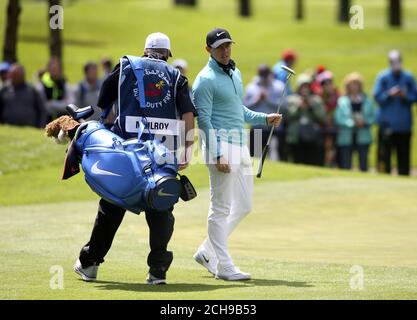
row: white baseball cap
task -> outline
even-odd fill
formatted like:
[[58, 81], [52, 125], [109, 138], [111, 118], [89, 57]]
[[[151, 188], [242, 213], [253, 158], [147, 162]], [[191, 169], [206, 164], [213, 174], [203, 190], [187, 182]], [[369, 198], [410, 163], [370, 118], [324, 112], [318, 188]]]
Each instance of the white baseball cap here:
[[400, 52], [397, 50], [391, 50], [388, 55], [389, 60], [392, 70], [396, 71], [400, 71], [402, 68], [402, 60]]
[[169, 38], [166, 34], [158, 32], [156, 33], [152, 33], [148, 35], [145, 41], [145, 49], [165, 49], [169, 50], [169, 55], [172, 57], [170, 42]]

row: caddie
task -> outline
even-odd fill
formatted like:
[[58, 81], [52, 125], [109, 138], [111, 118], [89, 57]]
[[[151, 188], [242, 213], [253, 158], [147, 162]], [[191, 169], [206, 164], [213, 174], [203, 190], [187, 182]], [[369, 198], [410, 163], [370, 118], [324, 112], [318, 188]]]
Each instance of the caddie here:
[[[188, 80], [175, 68], [169, 65], [167, 61], [172, 55], [170, 41], [167, 35], [158, 32], [149, 34], [145, 42], [143, 57], [124, 56], [103, 83], [98, 100], [98, 107], [104, 110], [110, 110], [115, 103], [116, 109], [112, 131], [124, 139], [137, 138], [141, 123], [145, 123], [146, 127], [141, 138], [145, 140], [155, 135], [155, 139], [161, 139], [168, 148], [175, 153], [180, 145], [179, 138], [194, 129], [194, 118], [196, 112], [188, 93]], [[117, 230], [123, 219], [126, 210], [101, 198], [99, 204], [98, 211], [90, 239], [82, 248], [79, 257], [74, 266], [74, 270], [86, 281], [96, 281], [99, 267], [110, 248]], [[169, 210], [163, 211], [150, 210], [145, 211], [146, 219], [149, 229], [150, 252], [147, 259], [149, 271], [146, 283], [151, 284], [165, 284], [167, 272], [173, 259], [173, 252], [166, 250], [173, 232], [174, 225], [173, 206]], [[186, 168], [190, 160], [187, 155], [191, 156], [191, 152], [184, 151], [179, 157], [179, 170]], [[135, 72], [140, 67], [135, 64], [138, 60], [142, 71], [142, 75], [139, 80]], [[182, 139], [188, 149], [193, 143]], [[97, 168], [96, 173], [107, 174], [103, 169]], [[146, 108], [140, 107], [142, 100]], [[147, 122], [141, 121], [144, 116]], [[143, 91], [139, 89], [142, 85]]]

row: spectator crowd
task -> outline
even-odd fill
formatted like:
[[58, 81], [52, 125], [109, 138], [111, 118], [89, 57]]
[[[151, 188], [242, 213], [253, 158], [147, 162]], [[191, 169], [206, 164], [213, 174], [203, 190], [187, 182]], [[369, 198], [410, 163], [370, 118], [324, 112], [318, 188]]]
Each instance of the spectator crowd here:
[[[412, 105], [417, 102], [417, 91], [415, 79], [411, 73], [403, 69], [402, 56], [398, 50], [391, 50], [388, 55], [388, 67], [377, 75], [371, 97], [366, 94], [364, 80], [359, 72], [348, 73], [344, 78], [342, 91], [336, 88], [332, 72], [322, 65], [317, 66], [314, 71], [305, 72], [298, 75], [294, 88], [288, 83], [285, 97], [280, 111], [284, 116], [282, 125], [272, 133], [276, 141], [270, 149], [271, 157], [290, 162], [320, 166], [337, 167], [351, 170], [353, 154], [358, 154], [360, 171], [367, 171], [369, 166], [368, 161], [369, 150], [372, 143], [372, 129], [374, 125], [378, 127], [377, 152], [377, 171], [390, 173], [392, 153], [396, 153], [398, 175], [410, 175], [412, 124]], [[264, 64], [259, 66], [257, 74], [247, 87], [244, 104], [251, 109], [268, 113], [275, 112], [281, 98], [287, 73], [281, 66], [293, 67], [298, 59], [294, 50], [285, 50], [279, 62], [271, 68]], [[266, 144], [269, 127], [251, 127], [250, 140], [254, 146], [254, 130], [262, 129], [262, 149]], [[254, 149], [252, 145], [251, 151], [254, 155]]]
[[[374, 142], [372, 136], [372, 127], [377, 125], [377, 171], [391, 173], [391, 155], [395, 151], [397, 162], [397, 172], [401, 175], [410, 175], [412, 124], [412, 106], [417, 100], [417, 89], [415, 80], [412, 74], [404, 69], [401, 53], [395, 49], [388, 53], [388, 67], [377, 75], [371, 96], [366, 95], [364, 81], [361, 73], [353, 72], [345, 75], [341, 91], [335, 86], [333, 73], [321, 64], [314, 69], [297, 75], [294, 88], [288, 83], [284, 97], [283, 94], [287, 73], [280, 66], [294, 67], [298, 58], [295, 51], [288, 49], [283, 51], [280, 61], [271, 67], [266, 64], [259, 65], [256, 75], [246, 88], [244, 103], [251, 110], [269, 113], [275, 112], [282, 99], [283, 123], [275, 129], [269, 155], [271, 159], [311, 165], [351, 169], [353, 155], [358, 154], [360, 171], [367, 171], [370, 146]], [[84, 78], [75, 85], [69, 85], [63, 73], [60, 61], [52, 57], [47, 65], [36, 73], [36, 80], [34, 84], [28, 83], [24, 66], [5, 62], [0, 63], [0, 124], [24, 126], [44, 127], [46, 123], [66, 113], [65, 108], [69, 103], [74, 103], [78, 106], [96, 105], [103, 79], [113, 70], [112, 60], [104, 57], [100, 62], [103, 78], [99, 77], [99, 63], [88, 61], [83, 68]], [[250, 128], [250, 147], [251, 155], [260, 156], [256, 149], [256, 132], [262, 132], [260, 141], [262, 149], [267, 142], [270, 127], [259, 125]], [[185, 60], [177, 59], [172, 64], [186, 76], [188, 66]]]

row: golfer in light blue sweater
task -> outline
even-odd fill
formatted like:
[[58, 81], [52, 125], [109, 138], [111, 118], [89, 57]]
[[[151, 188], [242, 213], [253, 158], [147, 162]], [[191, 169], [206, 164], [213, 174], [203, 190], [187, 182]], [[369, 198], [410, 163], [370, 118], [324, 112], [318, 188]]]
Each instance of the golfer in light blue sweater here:
[[239, 270], [235, 265], [228, 251], [228, 237], [245, 215], [250, 212], [252, 205], [253, 182], [251, 161], [244, 128], [245, 121], [255, 126], [265, 124], [279, 126], [282, 117], [279, 113], [268, 114], [251, 111], [243, 104], [243, 86], [240, 72], [236, 67], [231, 57], [232, 39], [227, 30], [218, 28], [208, 32], [206, 40], [206, 49], [210, 56], [208, 63], [200, 72], [194, 82], [193, 89], [193, 96], [194, 104], [198, 112], [198, 123], [202, 140], [202, 146], [209, 171], [211, 200], [208, 217], [208, 236], [194, 255], [195, 260], [203, 266], [218, 279], [231, 280], [243, 280], [250, 279], [250, 274]]

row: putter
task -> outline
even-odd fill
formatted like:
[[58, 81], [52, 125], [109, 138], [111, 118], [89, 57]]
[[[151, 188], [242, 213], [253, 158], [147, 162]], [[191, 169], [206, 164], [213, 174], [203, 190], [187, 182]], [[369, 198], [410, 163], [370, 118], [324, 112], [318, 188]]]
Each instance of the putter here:
[[[272, 136], [274, 130], [274, 126], [272, 126], [270, 130], [269, 136], [266, 144], [263, 150], [260, 164], [259, 165], [258, 172], [256, 176], [258, 178], [260, 178], [262, 173], [264, 161], [269, 150], [269, 147]], [[283, 102], [283, 98], [285, 95], [288, 81], [291, 77], [292, 76], [296, 74], [295, 71], [285, 66], [281, 66], [281, 68], [287, 72], [287, 75], [285, 83], [283, 92], [282, 93], [279, 105], [278, 105], [276, 113], [279, 113], [281, 107]]]

